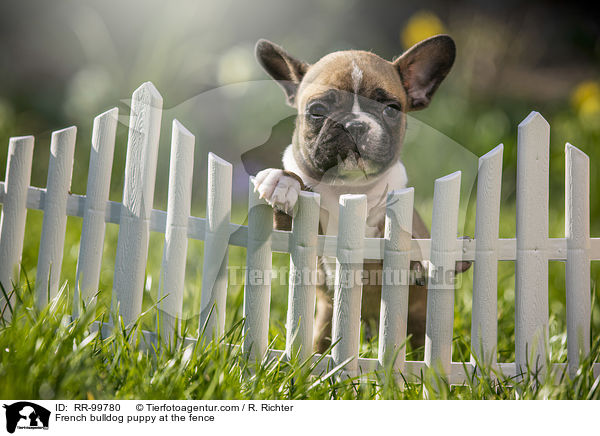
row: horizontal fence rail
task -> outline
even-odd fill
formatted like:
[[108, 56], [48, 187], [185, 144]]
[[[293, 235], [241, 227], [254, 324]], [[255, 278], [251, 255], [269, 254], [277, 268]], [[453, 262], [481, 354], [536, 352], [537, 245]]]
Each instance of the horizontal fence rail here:
[[[43, 307], [58, 294], [67, 216], [83, 218], [72, 315], [77, 316], [83, 305], [93, 305], [99, 281], [106, 222], [120, 225], [111, 300], [126, 324], [133, 322], [141, 312], [150, 232], [163, 233], [165, 240], [159, 286], [159, 306], [156, 332], [143, 331], [141, 336], [147, 345], [178, 336], [183, 314], [183, 294], [188, 239], [205, 241], [197, 338], [181, 338], [187, 343], [220, 339], [224, 333], [226, 317], [228, 246], [246, 247], [246, 270], [243, 306], [244, 323], [241, 350], [256, 360], [270, 358], [319, 360], [317, 372], [341, 366], [348, 375], [359, 375], [391, 366], [408, 381], [417, 380], [426, 369], [433, 368], [451, 384], [464, 384], [482, 362], [517, 380], [529, 367], [574, 375], [581, 358], [589, 354], [591, 313], [590, 261], [600, 259], [600, 238], [590, 238], [589, 157], [569, 143], [565, 149], [565, 238], [548, 238], [549, 125], [540, 114], [533, 112], [518, 126], [516, 238], [499, 238], [503, 145], [497, 147], [479, 159], [475, 232], [475, 239], [457, 238], [461, 173], [457, 172], [435, 180], [431, 239], [411, 239], [414, 190], [410, 188], [388, 194], [383, 238], [365, 238], [367, 199], [362, 195], [341, 195], [338, 236], [318, 235], [320, 198], [315, 192], [301, 192], [291, 231], [273, 230], [273, 210], [249, 184], [248, 226], [231, 223], [233, 167], [211, 152], [208, 157], [207, 218], [190, 216], [195, 138], [179, 121], [173, 119], [167, 212], [152, 209], [162, 113], [162, 96], [149, 81], [133, 92], [122, 203], [108, 200], [118, 116], [116, 107], [98, 116], [93, 124], [87, 196], [69, 193], [76, 140], [75, 126], [52, 133], [46, 189], [29, 186], [34, 148], [33, 136], [10, 138], [5, 181], [0, 182], [0, 283], [8, 295], [18, 281], [27, 210], [44, 211], [35, 285], [37, 307]], [[361, 272], [363, 259], [383, 259], [383, 271], [407, 271], [411, 261], [430, 261], [424, 361], [407, 361], [404, 346], [407, 334], [408, 284], [384, 283], [382, 288], [378, 358], [359, 358], [362, 283], [346, 281]], [[316, 276], [319, 255], [336, 258], [331, 356], [311, 355], [316, 287], [303, 278]], [[548, 260], [566, 262], [566, 314], [568, 363], [548, 366]], [[452, 362], [454, 295], [454, 270], [457, 261], [474, 261], [471, 336], [471, 362]], [[290, 268], [285, 350], [269, 349], [270, 275], [273, 252], [290, 253]], [[515, 261], [515, 362], [498, 362], [498, 285], [498, 261]], [[14, 298], [0, 296], [0, 312], [7, 321]], [[593, 364], [594, 375], [600, 375], [600, 363]]]
[[[539, 248], [549, 261], [565, 261], [567, 257], [567, 238], [548, 238], [544, 247]], [[516, 260], [517, 244], [516, 238], [502, 238], [497, 240], [497, 253], [499, 261], [512, 261]], [[370, 259], [383, 259], [385, 251], [385, 241], [381, 238], [372, 238], [364, 237], [364, 257]], [[206, 218], [191, 216], [188, 219], [188, 239], [204, 241], [206, 237]], [[247, 226], [229, 222], [228, 229], [230, 246], [246, 247], [248, 230]], [[429, 260], [431, 243], [429, 239], [411, 239], [410, 260]], [[272, 252], [290, 253], [291, 231], [273, 230], [272, 235]], [[46, 189], [37, 187], [28, 187], [26, 205], [29, 210], [44, 210]], [[317, 256], [336, 256], [337, 240], [335, 236], [325, 235], [317, 235]], [[457, 244], [460, 260], [476, 261], [476, 239], [457, 239]], [[83, 217], [85, 208], [85, 196], [70, 193], [67, 203], [67, 216]], [[150, 232], [165, 233], [167, 215], [165, 211], [153, 209], [150, 220]], [[105, 223], [119, 224], [121, 203], [113, 201], [106, 201]], [[600, 238], [590, 237], [589, 242], [589, 250], [590, 260], [600, 260]], [[5, 182], [0, 182], [0, 203], [4, 202]]]
[[[549, 261], [565, 261], [567, 257], [567, 238], [548, 238], [544, 247], [539, 248]], [[497, 253], [499, 261], [512, 261], [516, 260], [517, 244], [516, 238], [499, 238], [497, 242]], [[370, 259], [383, 259], [385, 251], [385, 241], [381, 238], [372, 238], [364, 237], [364, 257]], [[191, 216], [188, 219], [188, 239], [204, 241], [206, 237], [206, 218]], [[247, 226], [229, 222], [228, 229], [230, 246], [246, 247], [248, 230]], [[429, 260], [431, 243], [429, 239], [411, 239], [410, 260]], [[291, 231], [273, 230], [272, 235], [272, 252], [290, 253]], [[28, 187], [26, 205], [29, 210], [44, 210], [46, 189], [37, 187]], [[335, 256], [337, 247], [337, 240], [335, 236], [325, 235], [317, 235], [317, 256]], [[457, 245], [460, 260], [475, 261], [477, 240], [457, 238]], [[67, 203], [67, 216], [83, 217], [85, 208], [85, 196], [70, 193]], [[150, 232], [165, 233], [167, 212], [154, 209], [151, 214], [150, 223]], [[106, 201], [105, 223], [119, 224], [121, 203], [113, 201]], [[600, 260], [600, 238], [590, 237], [589, 242], [589, 252], [590, 260]], [[5, 195], [5, 182], [0, 182], [0, 203], [4, 203]]]

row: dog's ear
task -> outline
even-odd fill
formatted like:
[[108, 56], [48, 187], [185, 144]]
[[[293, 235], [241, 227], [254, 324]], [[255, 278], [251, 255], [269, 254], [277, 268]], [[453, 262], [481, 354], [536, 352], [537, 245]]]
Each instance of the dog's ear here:
[[453, 65], [456, 52], [455, 43], [449, 35], [438, 35], [420, 42], [412, 47], [401, 56], [393, 62], [399, 73], [408, 97], [408, 110], [418, 110], [427, 107], [434, 93]]
[[283, 48], [265, 39], [262, 39], [257, 42], [255, 50], [256, 57], [259, 63], [263, 68], [283, 89], [287, 97], [287, 101], [290, 106], [294, 106], [296, 94], [301, 81], [309, 67], [309, 64], [296, 59], [288, 54]]

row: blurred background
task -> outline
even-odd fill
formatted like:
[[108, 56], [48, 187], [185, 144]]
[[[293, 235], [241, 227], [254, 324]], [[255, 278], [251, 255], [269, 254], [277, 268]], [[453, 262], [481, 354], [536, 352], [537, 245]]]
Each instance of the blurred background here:
[[[72, 192], [85, 193], [92, 121], [97, 114], [117, 105], [123, 122], [118, 129], [110, 200], [121, 201], [127, 132], [128, 97], [144, 81], [152, 81], [164, 97], [164, 112], [154, 208], [166, 208], [170, 124], [176, 116], [196, 137], [193, 213], [203, 217], [205, 204], [206, 156], [210, 150], [235, 164], [235, 189], [236, 219], [242, 223], [247, 202], [247, 173], [241, 155], [269, 143], [264, 159], [276, 157], [290, 141], [294, 113], [275, 84], [268, 80], [254, 59], [253, 48], [257, 38], [268, 38], [309, 63], [332, 51], [352, 48], [370, 50], [390, 60], [417, 42], [437, 33], [448, 33], [455, 39], [458, 51], [455, 66], [427, 109], [412, 113], [404, 156], [427, 222], [434, 178], [459, 169], [463, 170], [462, 233], [473, 236], [476, 159], [498, 144], [505, 143], [501, 237], [514, 237], [514, 204], [517, 125], [533, 110], [539, 111], [551, 124], [551, 237], [564, 237], [564, 144], [569, 141], [591, 156], [591, 216], [600, 217], [600, 18], [582, 1], [423, 1], [417, 2], [349, 0], [303, 1], [260, 0], [249, 2], [226, 0], [160, 2], [155, 0], [118, 1], [60, 0], [49, 2], [24, 0], [0, 2], [0, 179], [4, 175], [8, 137], [32, 134], [36, 137], [32, 185], [45, 187], [50, 131], [76, 124], [78, 129]], [[191, 242], [186, 293], [198, 304], [201, 269], [202, 243]], [[63, 277], [72, 280], [78, 251], [80, 219], [69, 218]], [[36, 264], [40, 213], [31, 212], [23, 264], [33, 277]], [[551, 265], [552, 313], [564, 310], [564, 265]], [[118, 229], [109, 224], [101, 286], [108, 289], [112, 283], [112, 266]], [[150, 297], [156, 289], [162, 248], [161, 235], [153, 235], [148, 269]], [[512, 302], [514, 264], [505, 261], [499, 273], [503, 281], [500, 297]], [[470, 301], [469, 275], [457, 308]], [[512, 313], [499, 313], [510, 336]], [[591, 220], [592, 235], [600, 236], [600, 220]], [[243, 253], [232, 250], [232, 261], [243, 261]], [[599, 270], [593, 267], [594, 290]]]

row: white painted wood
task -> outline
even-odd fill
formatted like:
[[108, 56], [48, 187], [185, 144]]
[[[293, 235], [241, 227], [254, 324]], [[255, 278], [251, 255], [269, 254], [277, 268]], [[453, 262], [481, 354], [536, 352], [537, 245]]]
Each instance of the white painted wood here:
[[545, 119], [537, 112], [533, 112], [518, 126], [516, 225], [517, 246], [515, 288], [515, 346], [516, 362], [520, 371], [527, 372], [527, 364], [534, 373], [546, 364], [548, 334], [548, 260], [545, 250], [548, 239], [549, 160], [549, 126]]
[[270, 305], [272, 266], [271, 237], [273, 226], [273, 210], [264, 200], [259, 197], [250, 178], [249, 185], [248, 226], [248, 234], [243, 314], [245, 319], [243, 331], [244, 335], [243, 349], [244, 353], [248, 353], [251, 359], [260, 361], [264, 356], [267, 350], [268, 344], [269, 316]]
[[[58, 292], [67, 215], [84, 217], [81, 248], [77, 271], [75, 309], [77, 315], [78, 292], [88, 304], [98, 284], [105, 222], [121, 224], [113, 290], [127, 324], [140, 313], [149, 231], [166, 233], [159, 294], [165, 297], [160, 310], [173, 317], [163, 327], [162, 335], [171, 336], [182, 313], [182, 295], [188, 237], [206, 241], [201, 322], [215, 306], [217, 315], [207, 323], [213, 335], [222, 334], [225, 320], [227, 245], [248, 246], [244, 314], [246, 318], [244, 350], [258, 359], [266, 355], [282, 355], [283, 350], [268, 350], [271, 251], [290, 252], [291, 264], [286, 350], [288, 359], [299, 349], [303, 358], [310, 354], [315, 287], [302, 280], [314, 273], [317, 255], [336, 255], [337, 261], [333, 327], [334, 352], [323, 360], [327, 365], [350, 361], [345, 371], [351, 375], [385, 367], [406, 336], [406, 316], [408, 309], [408, 286], [404, 283], [385, 283], [382, 292], [379, 359], [358, 359], [363, 258], [384, 259], [384, 271], [409, 269], [409, 260], [423, 258], [431, 260], [425, 362], [407, 362], [401, 349], [395, 367], [413, 376], [427, 367], [437, 367], [452, 383], [464, 381], [474, 369], [474, 363], [451, 362], [454, 294], [454, 264], [457, 259], [475, 260], [472, 335], [473, 354], [495, 364], [497, 337], [497, 261], [516, 259], [515, 335], [516, 363], [499, 363], [496, 368], [516, 376], [527, 367], [543, 365], [547, 355], [548, 327], [548, 260], [566, 260], [568, 364], [552, 364], [554, 370], [568, 370], [573, 376], [581, 355], [590, 352], [590, 260], [600, 260], [600, 238], [589, 238], [589, 157], [570, 144], [566, 145], [566, 211], [565, 238], [548, 239], [548, 198], [549, 126], [540, 114], [533, 112], [519, 125], [517, 181], [517, 238], [498, 240], [502, 144], [480, 159], [475, 240], [456, 240], [460, 172], [436, 180], [431, 240], [411, 240], [413, 189], [389, 194], [385, 238], [364, 238], [366, 197], [349, 194], [340, 198], [340, 236], [317, 236], [319, 195], [302, 192], [292, 232], [272, 231], [272, 209], [256, 196], [250, 184], [248, 227], [231, 223], [231, 165], [211, 154], [209, 158], [209, 194], [206, 220], [190, 216], [194, 137], [178, 121], [174, 121], [168, 212], [152, 210], [162, 99], [150, 82], [136, 90], [133, 97], [123, 204], [108, 201], [117, 114], [116, 108], [95, 118], [87, 197], [69, 194], [76, 134], [74, 127], [53, 133], [47, 189], [29, 187], [33, 149], [33, 137], [11, 138], [6, 181], [0, 183], [0, 203], [4, 204], [0, 221], [0, 284], [17, 281], [27, 208], [44, 210], [36, 286], [36, 304], [41, 307]], [[156, 342], [157, 334], [145, 332], [145, 336]], [[594, 373], [600, 373], [600, 364], [594, 364]]]
[[183, 311], [183, 298], [187, 251], [188, 246], [187, 227], [191, 209], [191, 201], [194, 159], [194, 147], [195, 137], [178, 121], [174, 119], [172, 129], [167, 214], [166, 230], [158, 295], [159, 301], [158, 325], [162, 336], [165, 341], [170, 342], [172, 337], [179, 329]]
[[59, 131], [53, 132], [51, 141], [46, 193], [44, 204], [44, 212], [35, 286], [37, 307], [42, 309], [58, 292], [64, 245], [67, 218], [66, 209], [71, 183], [77, 127], [70, 127]]
[[358, 362], [362, 285], [363, 257], [363, 249], [367, 208], [367, 200], [365, 195], [346, 194], [340, 196], [338, 239], [336, 259], [336, 269], [333, 304], [332, 335], [332, 343], [336, 344], [332, 347], [332, 359], [336, 366], [350, 359], [344, 369], [352, 376], [356, 375], [358, 370]]
[[292, 234], [290, 240], [290, 261], [288, 307], [286, 327], [286, 355], [290, 358], [297, 355], [302, 362], [312, 354], [313, 322], [315, 310], [317, 267], [316, 247], [319, 222], [320, 202], [320, 195], [316, 193], [301, 191], [297, 199], [298, 208], [292, 224]]
[[[10, 137], [8, 151], [5, 184], [0, 190], [4, 193], [2, 212], [0, 219], [0, 284], [10, 298], [8, 302], [14, 308], [15, 297], [11, 294], [13, 290], [13, 283], [17, 284], [19, 280], [20, 265], [22, 253], [27, 210], [26, 205], [28, 188], [30, 183], [34, 140], [34, 136]], [[0, 317], [7, 321], [11, 320], [11, 313], [6, 307], [6, 301], [3, 293], [0, 292]]]
[[589, 353], [590, 344], [591, 300], [590, 275], [590, 244], [589, 195], [590, 191], [589, 180], [589, 159], [587, 155], [572, 145], [567, 143], [565, 149], [566, 164], [565, 175], [565, 234], [567, 241], [566, 284], [567, 345], [569, 374], [574, 377], [579, 366], [580, 356], [585, 356]]
[[410, 274], [410, 258], [412, 227], [414, 192], [414, 188], [408, 188], [398, 191], [394, 191], [388, 194], [386, 212], [384, 237], [385, 243], [383, 267], [381, 305], [380, 314], [378, 359], [383, 368], [388, 368], [393, 364], [395, 371], [403, 372], [406, 353], [405, 345], [407, 329]]
[[460, 191], [461, 172], [456, 172], [436, 180], [434, 190], [431, 238], [431, 263], [429, 269], [426, 328], [425, 349], [425, 361], [427, 366], [435, 369], [440, 375], [449, 376], [451, 367], [454, 308], [454, 285], [455, 265], [458, 255], [456, 240]]
[[145, 82], [133, 93], [130, 119], [124, 185], [123, 202], [120, 214], [120, 225], [116, 256], [113, 289], [113, 304], [118, 304], [120, 313], [126, 325], [136, 320], [141, 312], [147, 254], [149, 239], [149, 229], [154, 193], [158, 146], [161, 121], [162, 97], [151, 82]]
[[232, 196], [232, 164], [209, 152], [208, 160], [206, 222], [202, 283], [201, 308], [199, 326], [200, 330], [204, 329], [204, 336], [208, 341], [218, 339], [224, 334], [226, 311], [226, 301], [228, 280], [227, 273]]
[[116, 131], [118, 120], [118, 108], [113, 108], [95, 118], [93, 126], [87, 187], [85, 199], [80, 247], [76, 275], [73, 310], [74, 317], [79, 313], [81, 303], [87, 306], [94, 305], [98, 289], [105, 232], [105, 221], [106, 207], [109, 195]]
[[475, 361], [485, 365], [497, 363], [497, 309], [498, 305], [497, 294], [498, 246], [502, 169], [503, 145], [501, 144], [479, 159], [475, 233], [476, 244], [473, 280], [473, 293], [471, 335], [471, 350]]
[[[550, 238], [542, 250], [549, 260], [555, 261], [566, 260], [567, 254], [567, 243], [566, 238]], [[498, 240], [498, 261], [516, 260], [516, 238], [504, 238]], [[364, 238], [364, 257], [370, 259], [383, 259], [384, 251], [384, 242], [377, 238]], [[430, 260], [430, 239], [413, 239], [411, 243], [411, 260]], [[317, 242], [317, 256], [335, 256], [337, 248], [336, 236], [319, 235]], [[247, 242], [247, 226], [230, 222], [229, 227], [230, 238], [229, 245], [245, 247]], [[273, 230], [272, 239], [272, 250], [276, 252], [289, 253], [289, 248], [291, 232], [287, 231]], [[190, 216], [188, 220], [188, 237], [195, 240], [205, 240], [205, 218]], [[29, 187], [27, 195], [27, 209], [36, 210], [43, 210], [45, 195], [45, 189], [36, 187]], [[83, 217], [85, 208], [85, 196], [71, 194], [67, 202], [67, 215]], [[457, 245], [462, 253], [462, 260], [475, 261], [476, 239], [457, 239]], [[154, 209], [151, 213], [150, 224], [150, 232], [165, 233], [166, 223], [166, 212]], [[108, 201], [106, 205], [105, 223], [120, 223], [121, 202]], [[600, 238], [590, 238], [590, 260], [600, 260]], [[0, 204], [4, 197], [3, 191], [5, 183], [0, 181]]]

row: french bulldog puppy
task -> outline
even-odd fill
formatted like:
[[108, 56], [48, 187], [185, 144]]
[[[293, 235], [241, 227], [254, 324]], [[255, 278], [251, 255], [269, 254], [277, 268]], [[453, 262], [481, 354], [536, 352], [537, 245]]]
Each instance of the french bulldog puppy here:
[[[337, 235], [340, 194], [366, 194], [369, 207], [365, 237], [383, 237], [387, 193], [407, 187], [407, 172], [399, 159], [406, 127], [406, 113], [427, 107], [434, 93], [451, 68], [455, 58], [455, 44], [448, 35], [438, 35], [420, 42], [393, 61], [386, 61], [372, 52], [353, 50], [333, 52], [311, 65], [292, 57], [281, 47], [267, 40], [259, 40], [256, 46], [256, 56], [261, 66], [283, 88], [289, 105], [297, 109], [296, 125], [292, 141], [283, 154], [283, 169], [270, 168], [259, 172], [254, 180], [255, 188], [265, 200], [275, 208], [275, 228], [289, 231], [299, 190], [309, 189], [321, 195], [320, 233]], [[330, 346], [333, 308], [333, 275], [335, 271], [335, 259], [320, 258], [319, 268], [327, 278], [325, 283], [317, 286], [317, 298], [314, 333], [314, 350], [321, 353]], [[422, 279], [410, 286], [408, 328], [413, 348], [424, 345], [427, 292]], [[368, 332], [377, 331], [381, 294], [381, 284], [368, 281], [363, 284], [361, 316]], [[413, 213], [413, 239], [429, 238], [429, 233], [419, 214]], [[382, 269], [381, 261], [364, 261], [365, 273]], [[422, 268], [421, 263], [413, 262], [413, 270]], [[463, 262], [459, 270], [468, 268]], [[378, 275], [365, 274], [365, 278]]]

